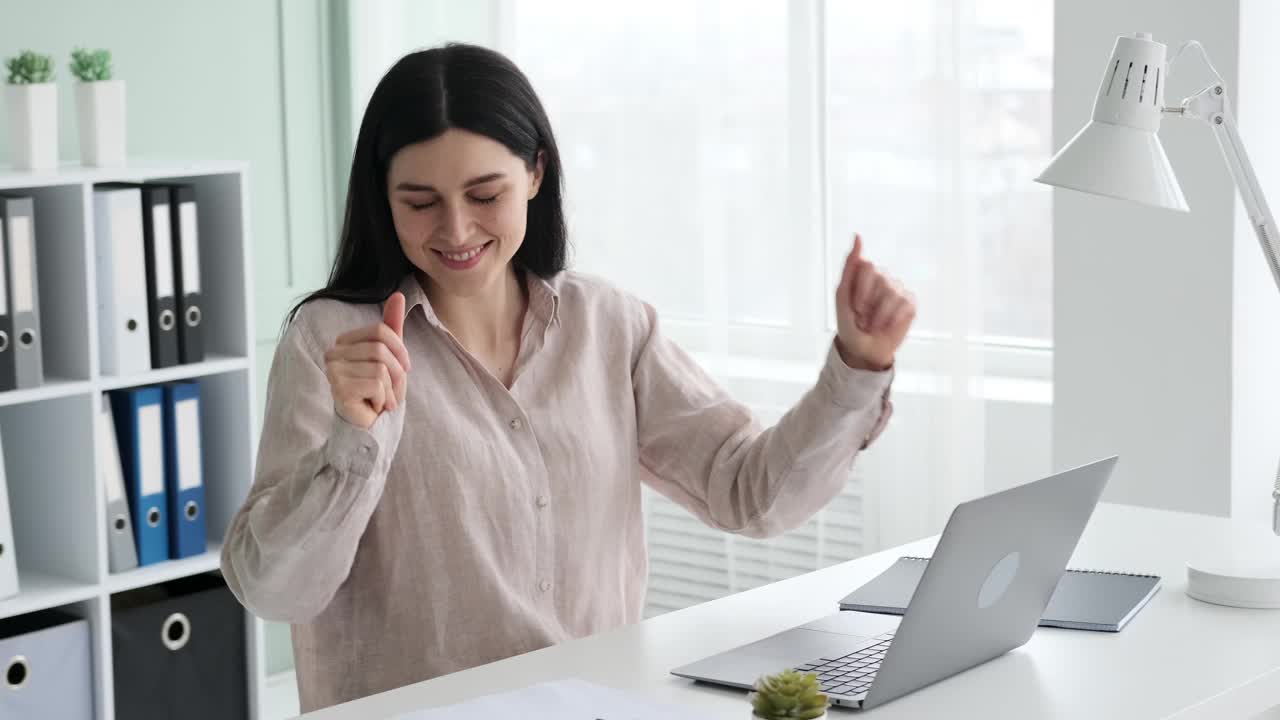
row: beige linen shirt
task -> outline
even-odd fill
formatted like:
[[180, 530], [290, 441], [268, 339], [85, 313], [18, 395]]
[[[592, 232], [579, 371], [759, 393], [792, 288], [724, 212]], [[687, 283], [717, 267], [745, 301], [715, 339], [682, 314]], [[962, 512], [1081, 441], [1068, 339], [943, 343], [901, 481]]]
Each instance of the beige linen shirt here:
[[528, 278], [529, 303], [511, 389], [493, 377], [438, 320], [414, 275], [406, 276], [404, 340], [412, 360], [405, 403], [364, 431], [336, 415], [322, 358], [341, 333], [381, 321], [381, 307], [324, 300], [305, 304], [282, 338], [273, 361], [254, 484], [225, 537], [221, 565], [231, 589], [246, 607], [263, 618], [291, 623], [302, 711], [309, 711], [641, 620], [646, 589], [647, 561], [640, 487], [645, 482], [715, 528], [756, 537], [778, 534], [804, 522], [840, 492], [855, 454], [881, 431], [891, 412], [888, 394], [892, 373], [849, 369], [832, 347], [815, 385], [774, 427], [764, 429], [678, 347], [660, 334], [654, 309], [598, 279], [567, 271], [548, 281]]

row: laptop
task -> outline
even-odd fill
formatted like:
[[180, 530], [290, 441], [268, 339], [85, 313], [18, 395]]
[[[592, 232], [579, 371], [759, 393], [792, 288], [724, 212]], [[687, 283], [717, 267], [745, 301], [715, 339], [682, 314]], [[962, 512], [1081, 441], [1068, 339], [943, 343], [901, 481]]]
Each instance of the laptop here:
[[992, 659], [1026, 643], [1034, 632], [1118, 459], [1112, 457], [956, 506], [904, 615], [900, 619], [847, 610], [673, 670], [674, 676], [750, 690], [759, 677], [789, 668], [815, 673], [833, 705], [865, 709], [877, 706]]

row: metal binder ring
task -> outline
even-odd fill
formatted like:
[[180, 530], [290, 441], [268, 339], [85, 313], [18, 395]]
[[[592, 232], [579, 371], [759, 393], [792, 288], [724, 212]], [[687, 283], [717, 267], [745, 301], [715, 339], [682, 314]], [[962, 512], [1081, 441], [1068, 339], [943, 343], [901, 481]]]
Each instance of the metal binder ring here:
[[167, 331], [173, 329], [175, 325], [175, 316], [172, 310], [162, 310], [159, 316], [159, 327], [163, 330]]
[[184, 508], [184, 512], [187, 519], [193, 521], [199, 517], [199, 507], [195, 501], [188, 501]]
[[118, 532], [122, 532], [126, 530], [128, 526], [127, 518], [122, 514], [118, 514], [113, 521], [113, 527]]
[[147, 511], [147, 521], [149, 526], [156, 527], [160, 524], [161, 515], [158, 508], [152, 507]]
[[5, 547], [3, 543], [0, 543], [0, 557], [2, 557], [5, 551]]
[[36, 334], [34, 330], [31, 329], [27, 329], [22, 331], [19, 337], [19, 341], [22, 346], [28, 348], [34, 345], [36, 338]]
[[9, 337], [7, 333], [3, 331], [0, 331], [0, 352], [7, 350], [9, 346]]
[[184, 613], [172, 613], [165, 621], [162, 627], [162, 642], [168, 650], [176, 652], [187, 645], [191, 636], [191, 628], [190, 621]]
[[186, 322], [188, 326], [193, 328], [199, 326], [202, 318], [202, 312], [198, 306], [192, 306], [188, 308], [186, 315]]
[[29, 662], [25, 656], [19, 655], [13, 657], [8, 664], [5, 675], [5, 679], [6, 687], [11, 690], [18, 690], [24, 687], [28, 683], [30, 676], [30, 671]]

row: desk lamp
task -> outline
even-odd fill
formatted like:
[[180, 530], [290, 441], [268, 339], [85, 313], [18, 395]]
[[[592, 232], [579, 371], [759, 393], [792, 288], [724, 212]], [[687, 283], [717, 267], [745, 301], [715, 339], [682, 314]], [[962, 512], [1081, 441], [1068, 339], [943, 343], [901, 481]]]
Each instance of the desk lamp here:
[[[1156, 131], [1165, 115], [1201, 121], [1214, 133], [1278, 289], [1280, 285], [1280, 237], [1241, 141], [1222, 79], [1197, 41], [1185, 43], [1165, 68], [1166, 45], [1153, 41], [1150, 33], [1137, 33], [1132, 36], [1119, 36], [1103, 73], [1094, 103], [1091, 121], [1054, 156], [1037, 181], [1045, 184], [1185, 212], [1190, 211]], [[1280, 608], [1280, 553], [1270, 558], [1265, 551], [1256, 554], [1261, 560], [1231, 558], [1187, 563], [1187, 594], [1200, 600], [1235, 607]], [[1175, 61], [1188, 49], [1197, 48], [1216, 81], [1174, 106], [1164, 106], [1163, 91]], [[1280, 473], [1278, 469], [1273, 497], [1273, 532], [1280, 536]]]

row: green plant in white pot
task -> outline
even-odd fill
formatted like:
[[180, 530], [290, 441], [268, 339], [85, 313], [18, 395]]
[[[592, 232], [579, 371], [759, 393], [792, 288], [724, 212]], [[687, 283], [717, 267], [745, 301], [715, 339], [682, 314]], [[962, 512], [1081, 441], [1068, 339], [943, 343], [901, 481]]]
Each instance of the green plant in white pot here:
[[6, 60], [7, 76], [5, 96], [13, 164], [19, 169], [38, 170], [55, 169], [58, 164], [57, 90], [53, 80], [53, 62], [51, 57], [28, 50]]
[[82, 164], [86, 165], [114, 167], [125, 164], [125, 81], [112, 79], [111, 54], [103, 49], [90, 51], [78, 48], [72, 52], [71, 72], [80, 81], [76, 86], [76, 99]]
[[752, 718], [764, 720], [812, 720], [825, 717], [829, 703], [826, 695], [822, 693], [816, 675], [812, 673], [800, 673], [794, 670], [786, 670], [777, 674], [763, 677], [757, 680], [754, 691], [748, 698], [753, 707]]

